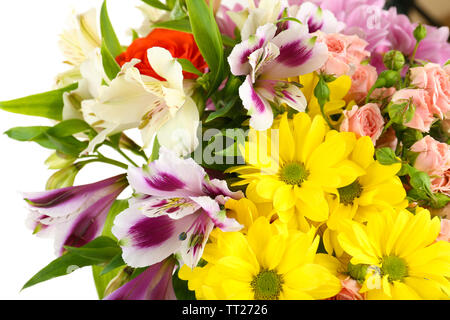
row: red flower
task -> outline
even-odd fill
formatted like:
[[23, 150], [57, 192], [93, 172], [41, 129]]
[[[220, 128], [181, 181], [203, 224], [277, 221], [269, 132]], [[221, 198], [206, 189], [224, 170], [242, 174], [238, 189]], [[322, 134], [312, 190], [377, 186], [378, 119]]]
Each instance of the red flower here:
[[[154, 29], [147, 37], [137, 39], [129, 46], [127, 50], [117, 57], [116, 59], [120, 66], [130, 61], [135, 58], [141, 60], [141, 62], [135, 66], [139, 70], [141, 74], [149, 76], [163, 81], [165, 80], [154, 71], [149, 62], [147, 56], [147, 49], [154, 47], [161, 47], [166, 49], [171, 53], [174, 58], [180, 58], [189, 60], [197, 69], [203, 72], [208, 67], [200, 52], [192, 34], [183, 32], [164, 29]], [[186, 72], [183, 72], [184, 78], [189, 79], [196, 79], [198, 76], [194, 74]]]

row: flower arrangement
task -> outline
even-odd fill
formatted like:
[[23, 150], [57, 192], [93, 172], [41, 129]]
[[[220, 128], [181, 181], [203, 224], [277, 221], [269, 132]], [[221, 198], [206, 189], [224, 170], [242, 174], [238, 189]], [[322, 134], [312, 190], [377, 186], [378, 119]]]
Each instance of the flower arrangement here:
[[[118, 40], [104, 2], [98, 17], [95, 10], [73, 16], [72, 27], [61, 34], [60, 44], [70, 69], [58, 75], [54, 90], [0, 104], [0, 110], [55, 120], [53, 126], [17, 127], [5, 132], [13, 140], [35, 142], [53, 152], [45, 163], [56, 172], [47, 180], [46, 191], [22, 194], [29, 208], [28, 225], [35, 235], [54, 238], [56, 259], [27, 282], [24, 288], [70, 273], [76, 268], [91, 267], [100, 299], [119, 300], [203, 299], [226, 300], [328, 299], [333, 300], [414, 299], [448, 299], [450, 295], [450, 149], [450, 49], [448, 28], [436, 28], [413, 23], [394, 9], [384, 10], [384, 0], [311, 0], [251, 0], [228, 7], [226, 1], [182, 0], [143, 0], [141, 9], [146, 18], [140, 30], [132, 30], [133, 40], [125, 46]], [[74, 185], [77, 174], [92, 162], [119, 167], [123, 174], [86, 185]], [[102, 148], [114, 149], [120, 159], [104, 156]], [[132, 131], [140, 133], [140, 142], [129, 138]], [[133, 191], [131, 196], [123, 200], [125, 188]]]

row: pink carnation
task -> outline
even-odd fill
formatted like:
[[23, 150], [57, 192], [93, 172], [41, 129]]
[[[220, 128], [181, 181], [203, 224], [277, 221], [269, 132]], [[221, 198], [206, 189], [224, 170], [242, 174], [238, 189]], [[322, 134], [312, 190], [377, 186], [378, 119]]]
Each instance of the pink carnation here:
[[375, 144], [378, 139], [381, 135], [384, 125], [384, 119], [381, 114], [380, 110], [377, 104], [371, 103], [359, 108], [358, 106], [354, 106], [351, 111], [344, 111], [344, 120], [341, 125], [340, 130], [346, 132], [354, 132], [358, 138], [365, 136], [369, 136], [373, 142]]
[[368, 58], [370, 56], [370, 52], [365, 49], [368, 43], [357, 36], [349, 36], [341, 34], [327, 34], [321, 33], [319, 41], [326, 43], [328, 50], [328, 60], [322, 70], [323, 71], [328, 74], [333, 74], [338, 77], [344, 75], [352, 75], [363, 60]]
[[431, 107], [432, 107], [431, 111], [442, 119], [450, 110], [450, 72], [449, 68], [443, 69], [439, 64], [428, 63], [423, 67], [411, 68], [411, 77], [412, 81], [411, 84], [419, 88], [426, 90], [430, 97], [432, 102]]
[[432, 104], [431, 99], [428, 93], [423, 89], [402, 89], [394, 94], [392, 98], [392, 102], [399, 104], [412, 100], [412, 102], [416, 108], [414, 117], [411, 121], [405, 124], [408, 127], [416, 129], [422, 132], [429, 132], [429, 131], [434, 120], [432, 109]]
[[441, 143], [437, 141], [430, 136], [425, 137], [417, 142], [411, 147], [411, 151], [415, 152], [419, 154], [414, 165], [417, 170], [423, 171], [431, 175], [435, 175], [440, 176], [450, 168], [450, 151], [449, 146], [445, 143]]

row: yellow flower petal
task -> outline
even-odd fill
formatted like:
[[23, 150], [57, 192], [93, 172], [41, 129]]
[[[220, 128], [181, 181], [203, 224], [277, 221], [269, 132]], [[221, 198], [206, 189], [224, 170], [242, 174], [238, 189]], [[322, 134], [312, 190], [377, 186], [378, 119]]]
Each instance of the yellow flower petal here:
[[274, 201], [273, 201], [275, 209], [281, 211], [286, 211], [294, 207], [296, 200], [296, 198], [294, 192], [294, 187], [290, 185], [283, 185], [277, 189], [273, 197]]

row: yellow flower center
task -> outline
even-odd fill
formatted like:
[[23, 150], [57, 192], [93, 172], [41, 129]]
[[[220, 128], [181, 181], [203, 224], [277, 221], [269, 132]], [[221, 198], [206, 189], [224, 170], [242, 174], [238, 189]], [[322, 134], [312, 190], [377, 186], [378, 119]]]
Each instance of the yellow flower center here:
[[255, 300], [278, 300], [282, 289], [282, 286], [284, 282], [281, 275], [277, 274], [275, 270], [262, 270], [258, 275], [254, 277], [253, 281], [251, 282], [251, 286], [253, 290]]
[[340, 203], [344, 204], [345, 205], [351, 205], [355, 199], [360, 197], [362, 193], [363, 190], [361, 184], [357, 181], [356, 181], [351, 184], [347, 186], [338, 189], [339, 194], [340, 198]]
[[396, 256], [390, 255], [392, 256], [387, 256], [383, 258], [382, 263], [381, 272], [382, 270], [383, 275], [388, 275], [388, 280], [392, 282], [393, 281], [400, 281], [407, 277], [408, 273], [408, 268], [406, 263], [403, 259]]
[[291, 162], [293, 163], [289, 163], [282, 167], [279, 173], [280, 179], [286, 183], [286, 184], [293, 185], [301, 186], [302, 183], [307, 179], [309, 175], [309, 171], [308, 171], [303, 163], [295, 162]]

